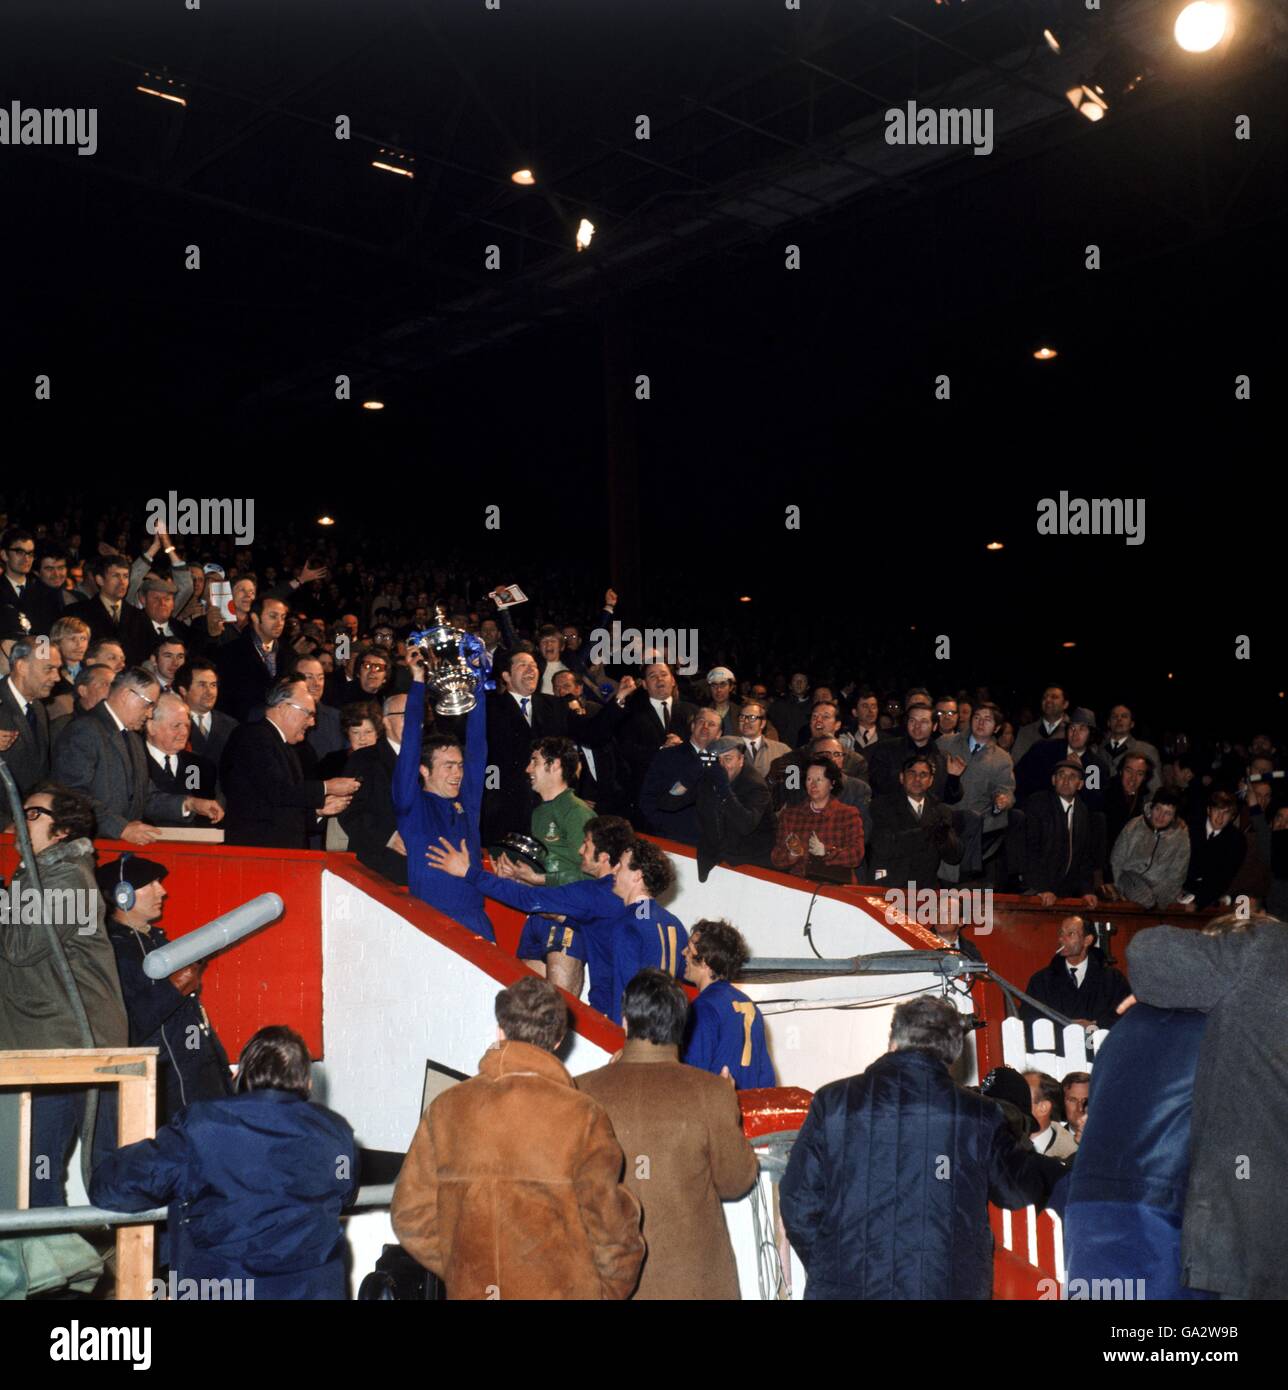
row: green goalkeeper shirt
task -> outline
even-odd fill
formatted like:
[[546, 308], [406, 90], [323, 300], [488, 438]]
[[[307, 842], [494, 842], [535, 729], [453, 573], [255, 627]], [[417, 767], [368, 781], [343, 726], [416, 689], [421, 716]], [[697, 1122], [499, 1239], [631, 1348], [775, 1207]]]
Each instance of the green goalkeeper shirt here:
[[546, 885], [559, 886], [583, 880], [586, 876], [581, 869], [579, 854], [584, 838], [585, 826], [597, 813], [568, 788], [556, 797], [539, 805], [532, 813], [532, 834], [546, 849]]

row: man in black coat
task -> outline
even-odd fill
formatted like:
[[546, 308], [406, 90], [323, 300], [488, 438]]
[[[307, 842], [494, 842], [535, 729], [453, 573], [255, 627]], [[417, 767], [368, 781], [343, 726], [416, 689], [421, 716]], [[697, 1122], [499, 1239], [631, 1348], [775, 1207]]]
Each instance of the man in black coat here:
[[249, 619], [243, 633], [219, 649], [216, 657], [219, 679], [219, 708], [243, 724], [263, 708], [266, 693], [273, 681], [284, 677], [292, 655], [282, 648], [281, 639], [288, 613], [286, 604], [280, 599], [257, 595], [251, 606]]
[[934, 747], [934, 723], [932, 710], [916, 705], [907, 711], [904, 733], [881, 740], [867, 752], [868, 777], [874, 797], [894, 795], [900, 791], [902, 771], [910, 757], [916, 754], [926, 755], [931, 761], [933, 780], [928, 790], [938, 799], [942, 801], [947, 773], [945, 760]]
[[[187, 966], [166, 978], [153, 980], [143, 970], [147, 954], [169, 943], [166, 934], [157, 925], [167, 893], [162, 882], [169, 872], [164, 865], [133, 855], [125, 855], [99, 868], [96, 879], [108, 911], [107, 932], [115, 953], [118, 976], [129, 1022], [130, 1047], [157, 1047], [161, 1121], [166, 1122], [186, 1105], [231, 1094], [228, 1057], [199, 1000], [204, 961]], [[115, 896], [124, 890], [125, 905]]]
[[0, 606], [14, 610], [25, 617], [24, 629], [35, 635], [48, 635], [52, 624], [63, 612], [59, 595], [41, 582], [34, 571], [35, 541], [32, 535], [18, 527], [9, 527], [0, 541]]
[[[1117, 1021], [1119, 1005], [1131, 995], [1131, 989], [1126, 979], [1119, 971], [1108, 965], [1081, 917], [1071, 915], [1060, 924], [1057, 953], [1051, 963], [1033, 975], [1026, 986], [1026, 992], [1039, 1002], [1086, 1028], [1110, 1028]], [[1028, 1026], [1031, 1047], [1031, 1024], [1047, 1015], [1025, 1002], [1019, 1011]], [[1052, 1020], [1056, 1033], [1056, 1051], [1062, 1054], [1061, 1026]]]
[[127, 600], [130, 577], [130, 567], [120, 556], [96, 556], [90, 566], [90, 573], [97, 590], [96, 596], [75, 604], [65, 610], [65, 615], [79, 617], [90, 625], [90, 647], [105, 638], [118, 642], [126, 652], [143, 645], [146, 656], [149, 627], [144, 613]]
[[[714, 753], [717, 761], [706, 769], [696, 788], [698, 880], [705, 882], [712, 868], [719, 863], [735, 865], [749, 863], [768, 867], [775, 839], [776, 823], [768, 786], [763, 776], [750, 766], [742, 739], [724, 735], [711, 742], [708, 751]], [[701, 713], [719, 717], [715, 709]]]
[[868, 880], [885, 888], [895, 887], [906, 891], [909, 883], [932, 887], [938, 885], [940, 863], [960, 864], [963, 849], [953, 829], [952, 813], [931, 791], [936, 762], [943, 763], [932, 754], [914, 753], [907, 758], [899, 775], [899, 791], [873, 799], [873, 835], [866, 856]]
[[264, 719], [240, 725], [228, 741], [219, 773], [226, 798], [225, 843], [305, 850], [320, 816], [333, 815], [347, 809], [359, 783], [346, 776], [325, 781], [305, 781], [295, 745], [300, 744], [313, 717], [314, 702], [303, 680], [289, 678], [276, 682], [267, 693]]
[[191, 657], [175, 674], [174, 688], [187, 704], [190, 714], [190, 748], [195, 755], [206, 758], [218, 769], [229, 737], [239, 722], [215, 708], [218, 695], [218, 677], [215, 665], [208, 657]]
[[384, 735], [375, 745], [351, 752], [345, 767], [345, 775], [361, 783], [348, 809], [340, 814], [339, 820], [359, 861], [396, 884], [406, 886], [408, 877], [406, 849], [397, 828], [397, 817], [392, 800], [392, 781], [402, 740], [407, 695], [400, 694], [387, 697], [383, 708]]
[[698, 841], [697, 788], [714, 755], [709, 752], [710, 745], [720, 736], [720, 718], [713, 709], [698, 709], [694, 715], [690, 737], [682, 743], [660, 749], [654, 755], [639, 793], [639, 808], [644, 827], [652, 833], [687, 844], [696, 845]]
[[160, 638], [170, 637], [182, 642], [189, 656], [205, 645], [205, 627], [196, 628], [175, 618], [174, 613], [177, 588], [174, 580], [150, 573], [140, 584], [142, 623], [134, 625], [136, 630], [128, 636], [125, 646], [127, 663], [141, 666], [152, 656]]
[[1190, 824], [1191, 853], [1184, 891], [1178, 901], [1184, 904], [1192, 901], [1198, 911], [1210, 908], [1229, 895], [1231, 884], [1242, 866], [1247, 850], [1247, 841], [1237, 822], [1238, 801], [1231, 792], [1217, 788], [1208, 797], [1206, 816]]
[[806, 1300], [990, 1299], [993, 1281], [993, 1242], [988, 1219], [988, 1202], [1013, 1210], [1045, 1202], [1065, 1166], [1022, 1145], [1010, 1131], [1000, 1104], [956, 1086], [949, 1070], [961, 1053], [964, 1033], [961, 1015], [945, 999], [920, 996], [895, 1007], [890, 1050], [859, 1075], [825, 1085], [815, 1095], [779, 1189], [784, 1228], [807, 1271]]
[[655, 753], [662, 747], [674, 747], [688, 740], [697, 706], [679, 699], [675, 680], [668, 664], [657, 662], [644, 669], [644, 688], [627, 701], [625, 714], [615, 732], [614, 742], [619, 755], [624, 790], [636, 825], [641, 824], [640, 796], [642, 787]]
[[537, 802], [527, 772], [534, 742], [542, 737], [563, 736], [580, 745], [595, 747], [609, 742], [625, 714], [625, 703], [635, 688], [632, 678], [624, 678], [615, 698], [595, 714], [578, 715], [570, 711], [564, 700], [538, 692], [539, 670], [534, 656], [520, 651], [509, 660], [509, 690], [492, 692], [487, 698], [487, 746], [489, 766], [496, 768], [496, 785], [487, 787], [483, 798], [481, 835], [484, 846], [493, 846], [508, 833], [530, 834], [532, 809]]
[[1060, 898], [1081, 898], [1086, 906], [1095, 908], [1102, 885], [1105, 852], [1103, 820], [1079, 796], [1085, 778], [1080, 763], [1067, 758], [1058, 763], [1052, 775], [1052, 788], [1031, 797], [1025, 808], [1024, 832], [1025, 836], [1024, 877], [1026, 895], [1036, 895], [1043, 906], [1051, 906]]
[[[59, 676], [59, 659], [56, 648], [50, 646], [43, 656], [44, 646], [32, 638], [23, 638], [14, 642], [10, 652], [10, 675], [0, 682], [0, 760], [5, 762], [17, 783], [19, 795], [24, 798], [38, 783], [49, 777], [51, 768], [51, 738], [48, 715], [43, 702], [49, 695]], [[9, 824], [10, 814], [7, 798], [0, 794], [0, 827]], [[11, 740], [2, 736], [7, 733], [15, 736]]]
[[163, 692], [143, 729], [148, 760], [148, 773], [153, 786], [163, 794], [191, 798], [192, 812], [186, 816], [155, 817], [152, 823], [163, 826], [206, 828], [219, 824], [223, 818], [223, 808], [216, 799], [217, 773], [215, 765], [205, 758], [187, 751], [190, 726], [190, 716], [185, 702], [176, 692]]

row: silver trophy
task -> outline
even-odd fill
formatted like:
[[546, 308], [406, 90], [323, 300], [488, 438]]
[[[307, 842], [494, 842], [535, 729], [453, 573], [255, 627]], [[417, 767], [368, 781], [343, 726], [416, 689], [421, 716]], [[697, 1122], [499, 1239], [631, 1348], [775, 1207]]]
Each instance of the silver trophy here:
[[435, 608], [435, 626], [413, 636], [413, 644], [425, 652], [428, 660], [426, 682], [434, 698], [434, 707], [437, 715], [452, 716], [466, 714], [473, 710], [477, 702], [477, 688], [480, 676], [467, 662], [462, 652], [463, 631], [449, 625], [442, 606]]

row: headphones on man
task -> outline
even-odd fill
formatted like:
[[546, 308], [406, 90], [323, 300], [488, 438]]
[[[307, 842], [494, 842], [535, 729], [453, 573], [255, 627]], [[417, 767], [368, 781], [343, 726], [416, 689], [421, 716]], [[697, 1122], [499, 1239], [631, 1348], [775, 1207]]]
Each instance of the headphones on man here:
[[128, 912], [133, 909], [136, 899], [136, 892], [134, 886], [124, 879], [124, 869], [125, 863], [131, 856], [131, 852], [123, 852], [119, 861], [120, 870], [118, 882], [112, 889], [112, 900], [117, 909]]

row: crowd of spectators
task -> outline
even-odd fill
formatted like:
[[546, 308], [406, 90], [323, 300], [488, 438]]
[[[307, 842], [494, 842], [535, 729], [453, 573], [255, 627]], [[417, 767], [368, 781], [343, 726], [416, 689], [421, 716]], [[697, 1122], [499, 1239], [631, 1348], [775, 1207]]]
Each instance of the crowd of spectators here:
[[[1114, 900], [1185, 912], [1248, 902], [1280, 915], [1288, 906], [1288, 825], [1278, 747], [1268, 732], [1193, 748], [1182, 734], [1152, 744], [1125, 703], [1099, 717], [1055, 684], [1042, 691], [1038, 711], [1001, 708], [988, 690], [881, 689], [847, 677], [817, 684], [808, 672], [722, 664], [682, 677], [661, 649], [630, 663], [602, 661], [594, 637], [622, 618], [623, 602], [609, 587], [592, 618], [565, 579], [553, 579], [522, 608], [467, 565], [449, 570], [288, 536], [248, 550], [223, 539], [186, 548], [162, 529], [138, 545], [109, 512], [89, 536], [65, 518], [5, 520], [0, 548], [0, 755], [16, 781], [42, 874], [95, 875], [108, 905], [97, 942], [77, 948], [75, 976], [94, 1001], [93, 1042], [160, 1045], [164, 1132], [145, 1155], [118, 1156], [99, 1182], [115, 1203], [160, 1201], [203, 1165], [201, 1130], [232, 1097], [228, 1060], [200, 1003], [200, 967], [152, 982], [140, 962], [163, 942], [164, 867], [137, 856], [95, 864], [95, 838], [145, 847], [175, 828], [212, 832], [227, 843], [286, 848], [350, 847], [368, 867], [490, 940], [489, 900], [528, 913], [518, 952], [535, 973], [498, 1002], [498, 1040], [473, 1083], [427, 1110], [399, 1185], [393, 1219], [405, 1246], [458, 1296], [489, 1297], [499, 1259], [504, 1296], [730, 1296], [737, 1286], [717, 1203], [745, 1192], [756, 1174], [730, 1089], [775, 1083], [759, 1011], [734, 984], [749, 953], [728, 922], [683, 923], [663, 905], [676, 871], [649, 834], [693, 847], [701, 881], [720, 866], [758, 865], [819, 882], [888, 886], [979, 885], [1092, 908]], [[980, 1296], [986, 1277], [980, 1222], [987, 1197], [1015, 1206], [1051, 1197], [1056, 1171], [1031, 1159], [1069, 1160], [1087, 1115], [1087, 1075], [996, 1077], [997, 1096], [1020, 1112], [1014, 1147], [1000, 1146], [993, 1109], [953, 1113], [980, 1165], [955, 1214], [972, 1255], [913, 1288], [872, 1259], [820, 1257], [837, 1211], [864, 1206], [863, 1183], [834, 1195], [848, 1125], [904, 1077], [942, 1091], [962, 1044], [953, 1024], [934, 1012], [899, 1019], [886, 1069], [821, 1092], [784, 1188], [784, 1214], [819, 1296]], [[1075, 915], [1061, 925], [1058, 956], [1027, 992], [1089, 1027], [1113, 1023], [1130, 994]], [[435, 711], [433, 662], [416, 639], [441, 613], [484, 651], [494, 683], [463, 716]], [[617, 1065], [575, 1086], [555, 1057], [567, 1012], [543, 974], [626, 1027], [627, 1047]], [[700, 1117], [708, 1184], [688, 1199], [630, 1176], [632, 1154], [660, 1154], [672, 1114]], [[52, 983], [30, 974], [33, 942], [7, 942], [6, 973], [27, 991], [0, 991], [1, 1046], [29, 1045]], [[538, 1220], [523, 1173], [545, 1152], [545, 1171], [573, 1174], [546, 1264], [521, 1256]], [[505, 1161], [513, 1175], [512, 1203], [474, 1232], [454, 1209], [460, 1175]], [[68, 1153], [86, 1102], [70, 1092], [32, 1115], [40, 1152]], [[295, 1039], [274, 1035], [254, 1054], [263, 1086], [304, 1099]], [[315, 1230], [318, 1269], [285, 1296], [335, 1296], [335, 1248]], [[496, 1153], [497, 1106], [532, 1151]], [[318, 1179], [316, 1199], [337, 1213], [352, 1185]], [[897, 1146], [874, 1158], [866, 1182], [903, 1163]], [[57, 1165], [32, 1200], [65, 1201]], [[88, 1045], [85, 1037], [45, 1029], [38, 1046]], [[320, 1133], [283, 1110], [291, 1139], [313, 1143]], [[692, 1007], [675, 983], [683, 978], [699, 992]]]

